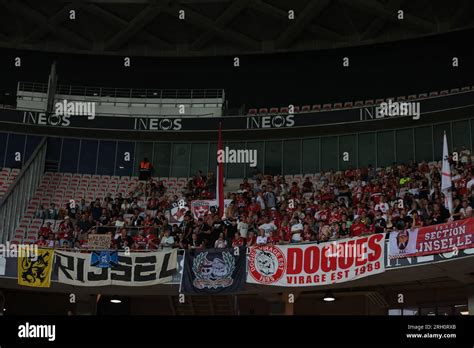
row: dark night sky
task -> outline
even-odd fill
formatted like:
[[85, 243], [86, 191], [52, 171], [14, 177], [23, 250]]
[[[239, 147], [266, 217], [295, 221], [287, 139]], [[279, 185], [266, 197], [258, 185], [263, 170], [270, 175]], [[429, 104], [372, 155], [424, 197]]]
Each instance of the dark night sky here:
[[[332, 102], [394, 96], [460, 87], [474, 84], [474, 29], [424, 38], [369, 46], [288, 54], [240, 56], [240, 68], [233, 68], [233, 57], [179, 58], [148, 58], [132, 57], [132, 66], [128, 68], [123, 67], [123, 57], [103, 56], [70, 55], [24, 51], [0, 50], [0, 92], [15, 91], [17, 81], [47, 82], [51, 62], [56, 59], [58, 63], [59, 83], [64, 84], [130, 88], [224, 88], [231, 107], [238, 107], [244, 104], [248, 107], [296, 105]], [[13, 56], [22, 56], [22, 68], [14, 68]], [[350, 59], [350, 68], [342, 68], [342, 59], [347, 55]], [[454, 69], [451, 64], [453, 55], [458, 57], [460, 66]]]

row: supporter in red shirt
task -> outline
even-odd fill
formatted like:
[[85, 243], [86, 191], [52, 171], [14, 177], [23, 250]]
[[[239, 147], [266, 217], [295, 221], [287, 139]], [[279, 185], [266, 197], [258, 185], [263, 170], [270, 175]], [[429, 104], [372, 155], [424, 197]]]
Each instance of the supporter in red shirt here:
[[254, 197], [252, 197], [251, 202], [251, 203], [248, 208], [249, 213], [251, 213], [248, 215], [252, 215], [260, 213], [261, 209], [260, 205], [257, 203]]
[[248, 234], [248, 237], [246, 241], [246, 245], [247, 247], [251, 247], [256, 245], [256, 237], [254, 232], [252, 231], [251, 230]]
[[337, 207], [334, 207], [332, 210], [331, 215], [330, 213], [329, 223], [332, 224], [333, 222], [337, 222], [341, 220], [341, 215]]
[[244, 245], [245, 243], [245, 242], [244, 238], [241, 237], [240, 232], [236, 232], [234, 235], [234, 238], [232, 240], [232, 247], [239, 247]]
[[142, 229], [140, 229], [137, 235], [133, 237], [132, 237], [134, 242], [133, 247], [133, 249], [144, 250], [145, 250], [148, 242], [147, 238], [145, 237], [144, 230]]
[[46, 226], [41, 227], [40, 231], [39, 232], [39, 236], [44, 236], [42, 237], [47, 238], [51, 232], [52, 233], [53, 233], [50, 222], [49, 221], [46, 225]]
[[46, 247], [48, 244], [43, 235], [40, 235], [38, 240], [37, 240], [35, 244], [39, 246], [40, 247]]
[[146, 245], [146, 249], [151, 250], [157, 250], [159, 245], [159, 240], [155, 232], [154, 233], [154, 229], [150, 229], [146, 234], [146, 236], [145, 236], [147, 244]]
[[300, 190], [296, 182], [292, 182], [292, 184], [290, 190], [290, 194], [293, 195], [297, 195], [300, 191]]
[[356, 218], [350, 228], [350, 233], [351, 237], [355, 237], [360, 236], [360, 235], [365, 233], [366, 227], [367, 226], [360, 222], [360, 218]]

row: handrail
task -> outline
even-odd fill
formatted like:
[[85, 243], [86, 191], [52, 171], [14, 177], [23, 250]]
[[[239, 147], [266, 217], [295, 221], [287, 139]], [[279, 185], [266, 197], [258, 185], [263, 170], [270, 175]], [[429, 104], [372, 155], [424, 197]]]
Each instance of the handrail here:
[[[196, 114], [193, 115], [187, 114], [169, 115], [171, 114], [161, 115], [157, 115], [156, 113], [152, 114], [138, 114], [114, 112], [115, 113], [96, 112], [95, 116], [116, 117], [150, 117], [180, 118], [208, 118], [215, 117], [212, 113]], [[44, 112], [44, 111], [33, 108], [21, 107], [21, 111]], [[7, 108], [12, 109], [20, 110], [16, 108]], [[4, 109], [3, 108], [0, 104], [0, 109]]]
[[[59, 94], [96, 97], [131, 98], [172, 99], [189, 99], [212, 98], [224, 98], [224, 89], [152, 89], [100, 87], [62, 85], [58, 85], [55, 93]], [[31, 82], [18, 82], [18, 91], [23, 91], [43, 93], [47, 93], [47, 84]]]
[[17, 184], [25, 174], [26, 170], [31, 164], [35, 159], [37, 155], [41, 150], [42, 146], [46, 144], [47, 140], [47, 137], [43, 137], [43, 138], [38, 145], [33, 153], [30, 157], [26, 164], [23, 167], [19, 174], [14, 180], [3, 197], [0, 200], [0, 211], [7, 199], [12, 193], [14, 189]]
[[44, 136], [30, 158], [26, 163], [13, 183], [9, 188], [0, 203], [0, 241], [3, 242], [9, 239], [12, 235], [19, 222], [22, 215], [26, 209], [30, 200], [40, 181], [44, 171], [47, 142], [47, 138]]

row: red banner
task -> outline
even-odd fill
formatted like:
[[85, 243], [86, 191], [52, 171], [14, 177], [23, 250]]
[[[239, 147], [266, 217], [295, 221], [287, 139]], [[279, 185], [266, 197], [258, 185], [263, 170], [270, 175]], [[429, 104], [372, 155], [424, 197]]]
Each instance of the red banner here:
[[390, 232], [389, 254], [389, 258], [395, 258], [427, 255], [451, 252], [456, 252], [459, 250], [474, 247], [474, 217], [469, 219], [454, 221], [447, 223], [419, 228], [418, 229], [395, 232]]
[[345, 282], [384, 272], [384, 252], [385, 234], [376, 234], [370, 236], [357, 238], [345, 239], [332, 242], [317, 244], [277, 245], [260, 246], [251, 248], [248, 260], [248, 268], [247, 283], [292, 287], [296, 287], [326, 285]]

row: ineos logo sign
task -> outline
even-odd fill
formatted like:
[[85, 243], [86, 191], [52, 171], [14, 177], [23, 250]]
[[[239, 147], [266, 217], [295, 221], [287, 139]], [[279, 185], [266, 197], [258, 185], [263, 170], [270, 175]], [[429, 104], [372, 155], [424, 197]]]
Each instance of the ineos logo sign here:
[[262, 128], [272, 128], [291, 127], [295, 125], [294, 119], [294, 115], [285, 115], [287, 116], [279, 115], [274, 116], [265, 116], [247, 117], [247, 129]]
[[177, 130], [182, 130], [181, 118], [159, 118], [161, 119], [153, 118], [136, 118], [135, 121], [135, 130], [154, 130], [158, 131]]
[[23, 123], [39, 125], [51, 126], [55, 126], [68, 127], [70, 124], [70, 116], [66, 115], [48, 114], [44, 113], [24, 112]]

